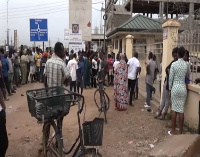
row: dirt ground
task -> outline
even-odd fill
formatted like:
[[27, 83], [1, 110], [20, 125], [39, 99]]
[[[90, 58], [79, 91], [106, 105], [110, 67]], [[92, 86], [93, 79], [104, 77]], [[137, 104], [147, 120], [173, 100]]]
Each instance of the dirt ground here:
[[[140, 96], [139, 99], [133, 102], [135, 106], [133, 107], [128, 107], [127, 111], [120, 112], [115, 110], [114, 106], [113, 97], [113, 89], [114, 88], [110, 87], [105, 89], [110, 98], [111, 102], [111, 106], [109, 111], [107, 115], [108, 119], [108, 124], [105, 124], [104, 127], [103, 146], [99, 147], [99, 150], [103, 157], [128, 157], [147, 156], [152, 147], [156, 145], [161, 141], [162, 141], [167, 134], [168, 129], [166, 126], [168, 122], [166, 121], [154, 120], [154, 114], [147, 112], [143, 107], [145, 101], [144, 97]], [[28, 110], [26, 95], [26, 90], [34, 89], [42, 87], [42, 84], [37, 83], [33, 84], [30, 83], [17, 89], [17, 93], [12, 96], [9, 96], [10, 100], [6, 102], [7, 110], [7, 129], [9, 140], [9, 146], [6, 157], [39, 157], [38, 152], [39, 148], [41, 148], [42, 136], [42, 125], [37, 123], [37, 120], [31, 116]], [[64, 118], [63, 130], [65, 145], [68, 149], [78, 134], [77, 123], [77, 117], [76, 115], [77, 107], [73, 107], [70, 111], [69, 115]], [[85, 89], [84, 94], [86, 101], [86, 111], [85, 120], [92, 120], [99, 115], [93, 99], [94, 89]], [[23, 94], [24, 96], [20, 95]]]

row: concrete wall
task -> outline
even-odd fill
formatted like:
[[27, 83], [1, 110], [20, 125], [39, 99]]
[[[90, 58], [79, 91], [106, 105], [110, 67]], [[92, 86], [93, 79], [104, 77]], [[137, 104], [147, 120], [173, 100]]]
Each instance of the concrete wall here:
[[191, 84], [190, 83], [189, 88], [188, 94], [185, 106], [185, 124], [189, 127], [194, 129], [198, 129], [198, 125], [199, 117], [198, 119], [199, 104], [199, 100], [200, 94], [199, 96], [200, 87], [199, 85], [195, 85]]

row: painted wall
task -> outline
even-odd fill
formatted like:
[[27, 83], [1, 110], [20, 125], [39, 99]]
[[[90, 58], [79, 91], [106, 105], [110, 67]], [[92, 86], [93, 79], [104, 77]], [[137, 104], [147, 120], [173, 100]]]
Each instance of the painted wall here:
[[200, 94], [199, 96], [200, 86], [198, 85], [191, 85], [193, 84], [189, 85], [188, 97], [187, 98], [185, 106], [185, 124], [189, 127], [194, 129], [198, 129], [198, 124], [199, 118], [198, 119], [199, 114], [198, 116], [199, 106], [199, 98]]

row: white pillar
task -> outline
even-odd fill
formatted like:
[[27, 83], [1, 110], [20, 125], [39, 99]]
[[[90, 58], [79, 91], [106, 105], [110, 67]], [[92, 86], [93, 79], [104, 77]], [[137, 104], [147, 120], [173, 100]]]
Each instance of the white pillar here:
[[194, 3], [190, 2], [189, 5], [189, 28], [191, 31], [194, 27], [193, 26], [193, 22], [194, 8]]
[[133, 54], [133, 41], [134, 37], [131, 35], [127, 35], [126, 38], [126, 54], [128, 59], [132, 58]]

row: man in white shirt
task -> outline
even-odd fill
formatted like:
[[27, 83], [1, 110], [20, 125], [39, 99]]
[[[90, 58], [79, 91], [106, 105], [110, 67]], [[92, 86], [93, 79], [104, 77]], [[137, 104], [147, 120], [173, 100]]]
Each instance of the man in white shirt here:
[[136, 82], [138, 74], [139, 74], [140, 67], [140, 63], [138, 59], [137, 60], [138, 56], [138, 54], [136, 51], [134, 54], [134, 57], [128, 60], [128, 64], [127, 62], [128, 68], [128, 88], [130, 92], [129, 105], [132, 106], [133, 106], [132, 101], [132, 99], [133, 95]]
[[72, 59], [68, 62], [67, 67], [69, 69], [72, 80], [70, 84], [70, 90], [71, 92], [73, 87], [74, 88], [74, 92], [76, 92], [76, 87], [77, 73], [78, 65], [76, 59], [76, 53], [73, 54], [73, 59]]
[[92, 74], [91, 87], [97, 88], [95, 87], [97, 87], [96, 84], [96, 78], [98, 70], [97, 72], [98, 68], [97, 59], [97, 57], [95, 54], [92, 60]]

